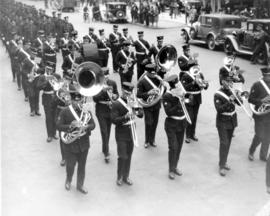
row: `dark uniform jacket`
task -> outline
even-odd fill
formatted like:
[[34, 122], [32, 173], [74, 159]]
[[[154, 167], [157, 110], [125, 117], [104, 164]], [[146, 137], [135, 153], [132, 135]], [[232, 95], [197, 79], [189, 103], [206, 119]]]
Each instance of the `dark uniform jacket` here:
[[129, 35], [127, 37], [123, 34], [122, 34], [119, 40], [120, 46], [122, 46], [124, 41], [129, 41], [132, 46], [134, 42], [134, 41], [132, 37]]
[[[222, 85], [222, 81], [227, 79], [228, 77], [232, 77], [230, 78], [234, 81], [232, 82], [240, 82], [244, 83], [245, 81], [245, 80], [242, 74], [238, 74], [238, 79], [240, 80], [235, 80], [235, 78], [232, 73], [231, 71], [230, 73], [231, 69], [226, 66], [223, 66], [221, 69], [220, 67], [219, 76], [220, 85]], [[236, 67], [239, 69], [239, 67], [235, 66]]]
[[43, 43], [42, 38], [41, 40], [38, 36], [34, 41], [32, 45], [32, 50], [34, 54], [38, 57], [42, 58], [43, 52]]
[[44, 52], [43, 57], [42, 59], [45, 65], [52, 63], [55, 65], [56, 65], [57, 58], [57, 54], [56, 53], [52, 48], [48, 47], [47, 48], [44, 44]]
[[[147, 59], [150, 47], [149, 43], [145, 40], [141, 39], [143, 40], [140, 40], [140, 42], [138, 40], [135, 41], [134, 44], [133, 44], [136, 50], [136, 56], [138, 63], [139, 64], [143, 64], [141, 63], [145, 60], [143, 59]], [[141, 43], [145, 44], [144, 45], [147, 49], [146, 51], [145, 48], [140, 44], [141, 41]]]
[[151, 60], [152, 55], [155, 61], [156, 56], [162, 47], [163, 46], [157, 46], [153, 44], [151, 47], [150, 47], [148, 56]]
[[[73, 142], [65, 145], [65, 150], [70, 152], [77, 153], [87, 151], [90, 146], [89, 136], [91, 135], [91, 131], [95, 128], [95, 123], [93, 118], [92, 117], [88, 123], [89, 127], [86, 134], [80, 137]], [[66, 107], [60, 112], [56, 122], [58, 130], [62, 132], [71, 132], [71, 127], [70, 129], [71, 122], [75, 120], [75, 119], [69, 107]], [[75, 109], [75, 110], [79, 117], [81, 113], [81, 111]]]
[[175, 117], [182, 117], [185, 115], [183, 111], [182, 107], [178, 98], [172, 95], [173, 94], [169, 91], [165, 91], [167, 92], [163, 95], [163, 100], [162, 100], [165, 112], [167, 116], [165, 125], [168, 127], [175, 128], [175, 130], [180, 131], [182, 131], [186, 129], [187, 123], [185, 119], [185, 118], [182, 120], [177, 120], [172, 118]]
[[[152, 85], [144, 78], [138, 83], [137, 90], [137, 97], [140, 98], [141, 98], [146, 101], [149, 96], [148, 93], [151, 89], [153, 89]], [[153, 110], [160, 109], [161, 107], [161, 102], [159, 101], [154, 105], [150, 107], [143, 109]], [[148, 77], [158, 88], [160, 86], [161, 82], [160, 80], [156, 78], [152, 78]]]
[[[202, 103], [202, 99], [200, 91], [202, 90], [197, 83], [194, 83], [194, 79], [189, 74], [189, 72], [184, 72], [181, 76], [181, 81], [183, 85], [183, 86], [187, 92], [186, 97], [188, 97], [190, 102], [189, 101], [189, 105], [201, 104]], [[203, 75], [201, 74], [200, 74], [202, 79], [204, 79]]]
[[[217, 113], [216, 118], [216, 127], [222, 127], [226, 129], [232, 129], [236, 127], [237, 125], [237, 114], [235, 110], [235, 104], [229, 101], [228, 99], [216, 92], [214, 96], [214, 102]], [[217, 91], [220, 91], [229, 97], [233, 94], [229, 90], [221, 88]], [[231, 114], [233, 115], [228, 115]]]
[[189, 57], [188, 57], [184, 55], [180, 56], [178, 59], [178, 63], [179, 67], [181, 70], [182, 71], [189, 71], [189, 70], [192, 66], [197, 65], [193, 62], [189, 62]]
[[75, 63], [74, 55], [72, 54], [68, 54], [70, 55], [65, 56], [62, 66], [61, 66], [63, 70], [65, 73], [72, 68], [72, 65], [74, 61]]
[[[251, 88], [250, 94], [249, 97], [248, 102], [255, 105], [255, 109], [257, 110], [262, 104], [261, 100], [268, 95], [265, 89], [261, 83], [260, 81], [256, 81]], [[254, 114], [253, 117], [259, 120], [262, 120], [266, 122], [270, 122], [270, 113], [267, 114], [259, 116]], [[267, 85], [269, 89], [270, 87], [270, 83], [267, 84], [265, 81], [266, 86]]]
[[[118, 66], [120, 70], [119, 71], [120, 74], [123, 73], [124, 68], [123, 67], [127, 62], [127, 58], [131, 58], [132, 64], [131, 62], [131, 67], [129, 67], [127, 73], [126, 71], [126, 75], [133, 75], [134, 64], [136, 63], [136, 60], [133, 52], [129, 51], [120, 50], [117, 54], [116, 56], [116, 60], [117, 66]], [[125, 55], [123, 53], [124, 51]]]
[[110, 45], [109, 42], [106, 38], [105, 40], [97, 39], [97, 44], [99, 55], [101, 59], [108, 59], [109, 57], [110, 47], [109, 49]]
[[109, 41], [111, 45], [111, 48], [112, 54], [116, 54], [119, 50], [119, 46], [120, 46], [119, 40], [121, 35], [122, 34], [118, 32], [116, 33], [111, 33], [109, 36]]
[[[112, 123], [116, 125], [115, 130], [115, 135], [116, 141], [121, 141], [119, 140], [128, 141], [132, 141], [131, 125], [125, 123], [128, 123], [130, 119], [125, 117], [128, 111], [126, 107], [124, 107], [118, 99], [112, 104], [111, 117]], [[137, 116], [140, 118], [144, 117], [142, 112]], [[127, 102], [125, 99], [121, 98], [126, 104]]]
[[[93, 97], [93, 99], [96, 104], [96, 115], [102, 115], [105, 117], [110, 117], [111, 107], [111, 105], [109, 105], [109, 102], [112, 102], [108, 95], [107, 90], [103, 90]], [[111, 87], [112, 87], [112, 93], [118, 95], [119, 95], [117, 88], [116, 82], [112, 80], [108, 79], [110, 80], [107, 80], [107, 85]]]

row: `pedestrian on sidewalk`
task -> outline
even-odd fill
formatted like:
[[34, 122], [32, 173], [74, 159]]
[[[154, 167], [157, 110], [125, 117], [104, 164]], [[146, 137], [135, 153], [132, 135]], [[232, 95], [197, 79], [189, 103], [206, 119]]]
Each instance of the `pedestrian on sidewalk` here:
[[136, 4], [136, 3], [133, 2], [131, 8], [131, 13], [132, 23], [136, 22], [134, 23], [136, 23], [138, 19], [138, 10], [139, 10]]

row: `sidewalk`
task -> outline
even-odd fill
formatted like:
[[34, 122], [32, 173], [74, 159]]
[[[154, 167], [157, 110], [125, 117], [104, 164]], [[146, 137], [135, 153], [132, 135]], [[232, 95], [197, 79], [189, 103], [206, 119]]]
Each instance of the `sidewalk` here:
[[[140, 26], [145, 26], [145, 28], [155, 29], [172, 28], [176, 28], [180, 26], [185, 24], [185, 15], [183, 14], [179, 15], [175, 18], [172, 19], [169, 15], [169, 11], [167, 11], [160, 13], [158, 27], [153, 26], [152, 28], [151, 23], [149, 27], [146, 27], [145, 25], [138, 23], [131, 23], [131, 15], [130, 10], [131, 9], [127, 8], [127, 19], [130, 24], [132, 24]], [[30, 5], [34, 5], [37, 9], [45, 9], [44, 2], [45, 1], [40, 1], [34, 0], [36, 1], [30, 0], [17, 0]], [[82, 12], [83, 8], [81, 7], [79, 8], [75, 8], [78, 9], [74, 12], [76, 13], [63, 13], [63, 14], [68, 16], [73, 17], [74, 15], [79, 13], [82, 14]], [[106, 10], [105, 5], [101, 4], [100, 3], [100, 8], [102, 16], [104, 17], [104, 14]], [[46, 14], [51, 15], [53, 10], [54, 9], [48, 8], [50, 9], [46, 9]], [[89, 12], [90, 12], [89, 16], [92, 17], [92, 10], [93, 9], [89, 8]], [[71, 16], [70, 16], [71, 14], [75, 14]]]

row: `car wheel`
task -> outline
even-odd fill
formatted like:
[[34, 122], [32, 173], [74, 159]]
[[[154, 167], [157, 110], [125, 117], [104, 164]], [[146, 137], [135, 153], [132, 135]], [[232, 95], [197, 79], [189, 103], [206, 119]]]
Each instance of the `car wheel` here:
[[196, 33], [195, 29], [191, 29], [190, 32], [190, 37], [191, 39], [195, 39], [196, 37]]
[[209, 36], [207, 40], [207, 45], [209, 50], [214, 50], [216, 46], [215, 43], [214, 37], [213, 36]]
[[259, 64], [265, 64], [266, 63], [268, 59], [267, 58], [267, 54], [265, 50], [266, 49], [262, 49], [258, 54], [257, 60]]
[[188, 43], [189, 40], [188, 35], [186, 31], [182, 31], [181, 37], [182, 36], [184, 42], [187, 43]]
[[225, 53], [233, 53], [235, 50], [233, 45], [231, 41], [227, 39], [226, 41], [225, 39], [224, 45], [224, 49]]

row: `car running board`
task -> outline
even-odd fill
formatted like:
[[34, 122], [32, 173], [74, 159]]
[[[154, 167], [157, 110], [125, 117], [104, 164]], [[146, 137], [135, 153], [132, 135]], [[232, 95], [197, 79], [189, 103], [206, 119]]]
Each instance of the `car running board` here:
[[193, 40], [195, 39], [190, 39], [189, 43], [190, 42], [198, 43], [205, 44], [206, 44], [205, 40], [195, 40], [197, 39]]

